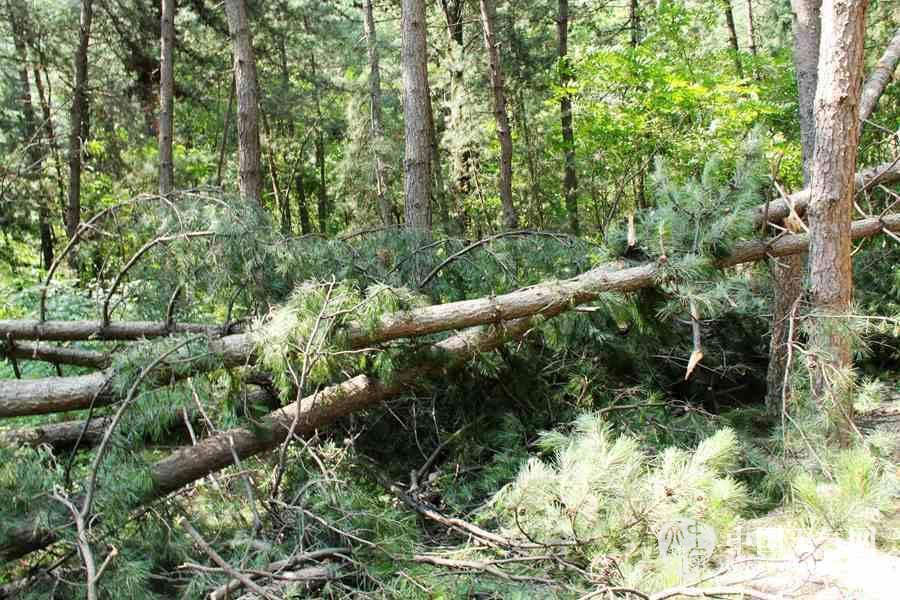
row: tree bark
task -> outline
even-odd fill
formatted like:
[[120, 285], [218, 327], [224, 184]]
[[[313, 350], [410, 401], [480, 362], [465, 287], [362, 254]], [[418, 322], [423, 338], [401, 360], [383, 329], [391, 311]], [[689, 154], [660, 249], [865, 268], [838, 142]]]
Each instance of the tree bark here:
[[737, 74], [739, 78], [743, 78], [743, 70], [740, 58], [740, 49], [733, 14], [733, 6], [731, 0], [720, 0], [722, 5], [729, 37], [729, 44], [731, 48]]
[[311, 233], [311, 229], [310, 216], [305, 185], [303, 179], [304, 168], [301, 166], [296, 174], [294, 184], [297, 195], [298, 211], [302, 236]]
[[385, 157], [385, 143], [382, 116], [382, 99], [379, 58], [372, 0], [364, 0], [363, 5], [365, 31], [368, 49], [369, 69], [369, 84], [371, 119], [371, 130], [374, 159], [374, 170], [378, 211], [383, 225], [387, 226], [392, 223], [392, 207], [387, 188], [387, 169]]
[[852, 365], [850, 333], [846, 325], [852, 297], [851, 220], [854, 191], [854, 172], [858, 150], [861, 85], [864, 56], [864, 34], [867, 0], [824, 0], [822, 6], [822, 28], [818, 83], [815, 102], [815, 147], [812, 166], [811, 199], [809, 208], [810, 250], [810, 289], [815, 313], [810, 332], [810, 369], [813, 396], [828, 416], [832, 440], [841, 445], [849, 445], [853, 429], [853, 406], [848, 373]]
[[[658, 262], [629, 267], [620, 263], [610, 263], [566, 280], [541, 284], [496, 296], [423, 307], [381, 316], [375, 324], [351, 322], [342, 327], [347, 348], [356, 349], [402, 338], [408, 338], [538, 315], [551, 317], [579, 305], [596, 300], [607, 292], [627, 292], [655, 285], [662, 268]], [[118, 399], [107, 387], [113, 371], [105, 371], [88, 375], [9, 381], [0, 388], [0, 418], [58, 412], [108, 404]], [[219, 367], [235, 367], [251, 364], [254, 360], [254, 343], [252, 334], [236, 334], [209, 341], [209, 355], [219, 357], [220, 362], [209, 361], [187, 368], [183, 366], [174, 372], [164, 368], [147, 381], [147, 385], [164, 385], [173, 380]], [[770, 257], [781, 257], [802, 252], [808, 247], [808, 235], [786, 235], [771, 241], [750, 241], [737, 244], [731, 254], [716, 263], [718, 267], [725, 268]], [[854, 223], [851, 233], [854, 238], [870, 237], [884, 231], [900, 232], [900, 214], [861, 220]]]
[[[772, 331], [767, 376], [766, 406], [769, 414], [778, 415], [791, 400], [791, 388], [788, 371], [789, 346], [795, 342], [789, 338], [791, 320], [794, 318], [803, 289], [806, 263], [806, 254], [801, 254], [770, 261], [774, 289]], [[817, 82], [820, 24], [820, 10], [821, 0], [792, 0], [794, 37], [793, 56], [796, 74], [803, 168], [804, 186], [808, 188], [814, 145], [813, 105]], [[787, 217], [787, 212], [781, 218]]]
[[[577, 190], [577, 176], [575, 166], [575, 147], [572, 120], [572, 104], [571, 95], [565, 92], [560, 100], [561, 123], [565, 158], [563, 192], [571, 232], [577, 236], [580, 232], [580, 223], [578, 213]], [[558, 5], [557, 28], [560, 85], [564, 88], [568, 85], [571, 79], [571, 69], [567, 55], [568, 21], [568, 0], [559, 0]]]
[[68, 199], [66, 214], [66, 230], [69, 240], [73, 237], [80, 223], [80, 202], [82, 162], [83, 124], [86, 119], [88, 75], [88, 48], [91, 34], [92, 16], [92, 0], [81, 0], [79, 40], [74, 62], [75, 77], [70, 115], [70, 128], [68, 153], [69, 173]]
[[860, 102], [860, 123], [866, 121], [872, 114], [885, 88], [890, 81], [900, 59], [900, 28], [898, 28], [879, 61], [875, 66], [864, 84]]
[[[26, 40], [30, 30], [24, 22], [27, 17], [24, 6], [13, 0], [8, 0], [7, 4], [14, 48], [19, 61], [19, 76], [22, 95], [21, 99], [24, 118], [24, 140], [28, 148], [27, 155], [30, 164], [27, 171], [29, 179], [41, 181], [43, 158], [39, 142], [40, 138], [30, 85], [28, 70], [29, 61]], [[40, 240], [40, 250], [43, 267], [48, 270], [53, 262], [53, 236], [49, 220], [50, 214], [47, 198], [41, 192], [38, 202], [38, 224]], [[37, 188], [43, 190], [43, 185]]]
[[174, 51], [175, 37], [174, 24], [175, 0], [161, 0], [161, 11], [160, 26], [161, 36], [160, 83], [159, 147], [159, 194], [166, 197], [174, 190], [173, 132], [174, 94]]
[[506, 104], [506, 95], [504, 78], [498, 43], [495, 34], [496, 8], [493, 0], [480, 0], [481, 15], [485, 46], [488, 53], [490, 68], [490, 79], [493, 93], [494, 113], [500, 147], [500, 162], [499, 191], [503, 215], [504, 228], [512, 230], [518, 228], [518, 218], [512, 196], [512, 140]]
[[255, 56], [249, 26], [245, 0], [225, 0], [225, 7], [233, 48], [237, 111], [239, 178], [240, 197], [247, 202], [261, 203], [262, 199], [260, 134], [259, 129], [259, 90]]
[[791, 0], [793, 15], [793, 28], [794, 34], [793, 59], [796, 73], [804, 180], [804, 185], [809, 186], [811, 162], [815, 143], [815, 126], [813, 112], [813, 101], [817, 89], [820, 34], [821, 30], [820, 11], [822, 0]]
[[721, 0], [725, 16], [729, 37], [729, 41], [732, 51], [735, 64], [736, 72], [739, 78], [743, 78], [743, 70], [740, 55], [740, 51], [736, 29], [733, 14], [733, 8], [731, 0]]
[[404, 94], [403, 102], [404, 112], [405, 144], [404, 175], [406, 228], [429, 235], [432, 226], [431, 203], [431, 154], [428, 116], [430, 99], [428, 94], [426, 20], [424, 0], [403, 0], [401, 25], [402, 31], [402, 63]]
[[753, 7], [753, 0], [747, 0], [748, 22], [748, 31], [749, 45], [751, 53], [754, 58], [758, 58], [758, 54], [756, 40], [755, 25]]
[[629, 7], [629, 17], [630, 43], [632, 48], [636, 47], [640, 41], [640, 13], [638, 0], [630, 0]]
[[466, 231], [468, 220], [464, 200], [472, 191], [472, 183], [478, 160], [477, 149], [470, 139], [467, 100], [464, 73], [466, 50], [464, 43], [464, 12], [467, 5], [466, 0], [440, 0], [447, 27], [448, 55], [447, 66], [449, 73], [449, 110], [448, 127], [453, 143], [449, 144], [452, 161], [452, 188], [456, 203], [457, 230], [462, 234]]

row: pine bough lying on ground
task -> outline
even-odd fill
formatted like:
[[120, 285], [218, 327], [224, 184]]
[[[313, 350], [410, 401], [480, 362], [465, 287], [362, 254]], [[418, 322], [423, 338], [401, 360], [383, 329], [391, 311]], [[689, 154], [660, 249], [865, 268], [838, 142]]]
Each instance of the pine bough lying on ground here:
[[649, 591], [692, 582], [706, 565], [695, 565], [676, 552], [660, 558], [657, 535], [669, 525], [685, 518], [711, 526], [721, 546], [737, 523], [749, 499], [745, 487], [726, 474], [735, 464], [741, 448], [733, 431], [724, 428], [702, 442], [693, 452], [670, 447], [655, 457], [644, 452], [635, 439], [628, 436], [614, 437], [608, 425], [595, 415], [587, 414], [577, 419], [570, 434], [546, 433], [539, 440], [540, 447], [553, 453], [551, 460], [532, 459], [522, 468], [516, 480], [500, 491], [482, 517], [497, 519], [505, 536], [545, 546], [534, 551], [543, 552], [547, 548], [567, 548], [567, 559], [582, 566], [607, 585], [628, 587]]

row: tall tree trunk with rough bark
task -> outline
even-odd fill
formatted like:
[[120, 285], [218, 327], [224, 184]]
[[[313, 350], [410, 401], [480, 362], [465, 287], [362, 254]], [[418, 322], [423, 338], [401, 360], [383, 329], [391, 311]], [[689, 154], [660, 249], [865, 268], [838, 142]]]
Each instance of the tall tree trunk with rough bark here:
[[173, 136], [174, 128], [173, 124], [174, 102], [174, 49], [175, 37], [174, 24], [175, 0], [161, 0], [161, 19], [160, 98], [159, 133], [159, 196], [166, 196], [174, 190]]
[[387, 189], [387, 169], [384, 154], [385, 148], [384, 131], [382, 119], [382, 99], [379, 58], [372, 0], [364, 0], [363, 4], [365, 33], [368, 47], [370, 108], [371, 112], [371, 130], [374, 159], [374, 169], [378, 209], [382, 223], [386, 226], [392, 223], [392, 208]]
[[503, 221], [505, 229], [515, 229], [518, 225], [518, 218], [512, 196], [512, 140], [506, 104], [506, 95], [504, 79], [498, 44], [495, 33], [496, 7], [493, 0], [480, 0], [481, 17], [485, 44], [488, 54], [490, 69], [490, 79], [493, 93], [494, 113], [500, 147], [500, 160], [499, 191], [503, 214]]
[[[774, 292], [772, 329], [767, 376], [766, 406], [770, 414], [779, 414], [791, 400], [788, 360], [791, 346], [795, 340], [790, 337], [790, 332], [798, 330], [790, 325], [800, 313], [800, 300], [803, 290], [807, 258], [806, 253], [771, 260]], [[815, 142], [814, 133], [813, 105], [816, 91], [819, 50], [821, 0], [792, 0], [793, 20], [793, 57], [796, 73], [803, 170], [804, 187], [808, 187], [810, 183], [811, 164]]]
[[[563, 192], [570, 230], [576, 235], [580, 233], [580, 223], [578, 213], [577, 190], [578, 185], [575, 164], [575, 147], [572, 117], [572, 100], [570, 94], [564, 93], [560, 100], [560, 108], [563, 143], [565, 149], [564, 164]], [[569, 19], [568, 0], [559, 0], [558, 4], [557, 27], [559, 71], [561, 87], [565, 88], [571, 80], [571, 69], [568, 58], [568, 31]]]
[[408, 229], [430, 234], [432, 225], [431, 206], [431, 151], [429, 127], [429, 90], [427, 74], [427, 50], [425, 0], [402, 0], [402, 51], [401, 55], [404, 92], [403, 102], [404, 114], [405, 142], [404, 176], [406, 225]]
[[720, 0], [722, 4], [729, 36], [729, 41], [732, 51], [737, 74], [739, 78], [743, 78], [743, 70], [739, 52], [740, 52], [735, 24], [733, 14], [733, 8], [731, 0]]
[[233, 46], [235, 87], [236, 87], [238, 144], [239, 182], [240, 195], [245, 201], [261, 203], [261, 155], [259, 125], [259, 91], [256, 64], [246, 7], [244, 0], [225, 0], [225, 10]]
[[92, 0], [81, 0], [79, 42], [75, 57], [75, 77], [70, 114], [70, 127], [68, 152], [69, 174], [68, 197], [66, 213], [66, 227], [67, 235], [71, 240], [80, 225], [80, 195], [81, 189], [83, 126], [86, 119], [88, 75], [88, 47], [90, 39], [93, 13]]
[[820, 407], [827, 413], [832, 440], [843, 446], [849, 444], [853, 429], [853, 408], [847, 374], [852, 366], [850, 331], [846, 325], [852, 298], [851, 223], [859, 132], [859, 107], [864, 59], [864, 34], [867, 0], [824, 0], [821, 13], [822, 17], [818, 82], [814, 108], [815, 128], [815, 147], [812, 164], [811, 196], [809, 208], [810, 232], [810, 285], [814, 314], [811, 325], [809, 362], [813, 395]]

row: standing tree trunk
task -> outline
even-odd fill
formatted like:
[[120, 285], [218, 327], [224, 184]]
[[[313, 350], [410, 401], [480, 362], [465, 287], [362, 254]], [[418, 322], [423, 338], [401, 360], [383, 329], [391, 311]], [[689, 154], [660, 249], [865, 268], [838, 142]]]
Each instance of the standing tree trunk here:
[[[24, 140], [28, 148], [27, 154], [29, 162], [28, 177], [39, 180], [42, 175], [42, 159], [36, 115], [32, 98], [28, 72], [28, 56], [26, 38], [30, 29], [24, 22], [27, 15], [24, 6], [12, 0], [8, 0], [7, 5], [14, 47], [19, 63], [19, 74], [22, 96], [22, 107], [25, 123]], [[41, 190], [38, 208], [40, 247], [43, 267], [49, 269], [53, 261], [53, 241], [52, 230], [49, 223], [49, 213], [48, 202], [43, 193], [42, 186], [38, 186]]]
[[365, 33], [367, 42], [370, 72], [369, 77], [372, 143], [374, 151], [374, 166], [378, 209], [383, 225], [388, 226], [392, 221], [392, 206], [387, 190], [386, 162], [384, 157], [385, 147], [384, 132], [382, 118], [382, 100], [378, 48], [373, 11], [372, 0], [363, 0]]
[[159, 196], [167, 196], [174, 190], [174, 184], [173, 138], [174, 86], [174, 47], [175, 39], [174, 22], [175, 0], [162, 0], [161, 7], [161, 20], [160, 99], [159, 134]]
[[851, 233], [850, 229], [854, 190], [854, 172], [858, 150], [859, 126], [859, 106], [864, 55], [864, 31], [867, 0], [824, 0], [822, 7], [822, 31], [820, 44], [819, 75], [814, 109], [815, 125], [815, 147], [812, 164], [811, 194], [809, 207], [810, 231], [810, 289], [815, 312], [810, 333], [810, 370], [813, 396], [828, 416], [831, 438], [840, 445], [848, 446], [853, 429], [853, 412], [849, 370], [852, 366], [851, 337], [846, 325], [852, 297]]
[[402, 31], [402, 65], [404, 92], [403, 104], [404, 112], [405, 144], [404, 174], [405, 180], [405, 216], [407, 229], [430, 235], [432, 223], [431, 212], [431, 180], [429, 118], [429, 89], [427, 75], [427, 51], [425, 5], [424, 0], [403, 0], [401, 25]]
[[[572, 104], [571, 95], [565, 91], [560, 100], [561, 123], [565, 158], [563, 188], [566, 210], [568, 214], [569, 226], [572, 233], [576, 235], [580, 234], [580, 225], [578, 213], [577, 190], [578, 185], [575, 164], [575, 146], [572, 119]], [[558, 5], [557, 30], [558, 38], [558, 65], [561, 87], [566, 88], [571, 80], [572, 72], [567, 50], [569, 17], [568, 12], [568, 0], [559, 0]], [[636, 19], [637, 15], [636, 10], [632, 15], [632, 41], [637, 44], [636, 29]]]
[[[770, 414], [779, 414], [790, 400], [791, 392], [788, 369], [789, 346], [795, 341], [790, 338], [791, 322], [797, 314], [798, 303], [802, 294], [807, 255], [804, 253], [771, 260], [774, 291], [772, 331], [767, 376], [766, 406]], [[812, 160], [815, 141], [814, 132], [813, 105], [816, 91], [819, 50], [821, 0], [792, 0], [794, 45], [793, 54], [796, 75], [803, 165], [804, 188], [809, 186]]]
[[493, 0], [480, 0], [481, 15], [484, 35], [484, 41], [488, 54], [490, 66], [490, 78], [493, 92], [494, 112], [501, 152], [500, 161], [499, 191], [503, 214], [503, 221], [506, 229], [516, 229], [518, 225], [518, 219], [512, 197], [512, 141], [506, 102], [504, 78], [498, 45], [495, 35], [496, 8]]
[[[302, 236], [311, 233], [310, 215], [307, 202], [306, 189], [304, 182], [304, 168], [302, 165], [298, 168], [294, 181], [295, 189], [297, 194], [298, 212]], [[302, 156], [300, 160], [302, 161]]]
[[81, 188], [83, 123], [86, 119], [88, 75], [88, 47], [91, 33], [92, 15], [92, 0], [81, 0], [79, 42], [75, 57], [75, 78], [70, 116], [70, 128], [68, 153], [69, 173], [68, 200], [66, 214], [66, 230], [69, 240], [74, 236], [80, 223], [80, 194]]
[[748, 29], [749, 45], [751, 53], [754, 58], [757, 58], [758, 54], [756, 42], [755, 27], [753, 8], [753, 0], [747, 0], [748, 22]]
[[632, 48], [636, 47], [640, 41], [640, 16], [638, 0], [630, 0], [629, 7], [629, 17], [630, 43]]
[[326, 182], [325, 143], [324, 133], [321, 122], [318, 124], [314, 143], [314, 151], [318, 180], [316, 189], [317, 195], [317, 210], [319, 226], [319, 233], [323, 234], [327, 234], [327, 226], [330, 214], [330, 209], [327, 191]]
[[241, 198], [247, 202], [261, 203], [261, 170], [259, 122], [259, 91], [255, 58], [244, 0], [224, 0], [229, 29], [232, 40], [234, 59], [234, 71], [237, 105], [238, 152], [239, 170], [239, 186]]
[[737, 74], [739, 78], [743, 78], [743, 70], [740, 58], [740, 51], [736, 29], [733, 14], [733, 8], [731, 0], [721, 0], [724, 12], [729, 35], [729, 40], [732, 50]]
[[465, 0], [441, 0], [441, 5], [447, 26], [448, 50], [449, 58], [446, 62], [449, 73], [449, 114], [447, 127], [451, 135], [450, 151], [452, 160], [452, 189], [457, 203], [456, 208], [457, 228], [461, 234], [465, 232], [468, 222], [464, 198], [472, 192], [475, 169], [478, 161], [477, 150], [471, 139], [467, 117], [467, 97], [464, 76], [464, 67], [466, 52], [464, 41], [464, 26], [463, 15], [467, 4]]

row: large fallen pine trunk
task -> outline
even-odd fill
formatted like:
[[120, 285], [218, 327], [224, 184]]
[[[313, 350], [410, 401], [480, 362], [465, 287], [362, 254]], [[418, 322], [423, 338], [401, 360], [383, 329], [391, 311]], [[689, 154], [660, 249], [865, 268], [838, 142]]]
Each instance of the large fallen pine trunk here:
[[[151, 467], [152, 488], [138, 501], [138, 505], [169, 494], [205, 476], [235, 463], [235, 455], [243, 459], [274, 449], [290, 435], [304, 437], [342, 417], [374, 405], [390, 397], [395, 396], [422, 382], [423, 376], [456, 366], [462, 361], [478, 353], [494, 349], [507, 340], [524, 336], [530, 327], [530, 319], [521, 319], [488, 327], [472, 329], [432, 345], [429, 359], [422, 365], [396, 373], [388, 383], [365, 375], [359, 375], [274, 411], [262, 419], [255, 429], [237, 428], [225, 431], [205, 439], [193, 446], [180, 449]], [[59, 539], [59, 529], [45, 529], [29, 516], [22, 519], [26, 524], [7, 533], [4, 539], [0, 539], [0, 560], [9, 561], [46, 547]]]
[[[213, 325], [193, 324], [178, 324], [170, 325], [163, 322], [112, 322], [104, 326], [101, 320], [72, 321], [0, 320], [0, 339], [6, 340], [8, 336], [15, 340], [72, 341], [86, 340], [119, 341], [146, 339], [171, 335], [175, 333], [207, 333], [212, 336], [223, 334], [225, 327]], [[804, 189], [788, 196], [784, 199], [778, 199], [753, 209], [753, 218], [756, 226], [761, 228], [767, 223], [778, 223], [788, 216], [792, 206], [799, 215], [805, 211], [809, 198], [809, 189]], [[900, 181], [900, 162], [896, 161], [860, 170], [856, 176], [856, 189], [870, 188], [876, 184], [890, 184]], [[362, 332], [363, 327], [357, 327], [357, 333], [361, 337], [355, 341], [360, 345], [366, 345], [365, 336]]]
[[[621, 263], [601, 266], [570, 279], [540, 284], [497, 296], [429, 306], [382, 316], [375, 327], [365, 329], [359, 325], [351, 325], [348, 337], [350, 346], [357, 348], [397, 339], [414, 337], [538, 315], [549, 317], [597, 299], [605, 292], [628, 292], [653, 285], [666, 265], [655, 262], [625, 268]], [[0, 388], [0, 418], [61, 412], [113, 403], [118, 397], [108, 388], [113, 371], [103, 371], [88, 375], [9, 381]], [[760, 260], [768, 256], [784, 256], [806, 251], [809, 237], [803, 234], [781, 236], [771, 241], [748, 241], [737, 244], [731, 254], [716, 263], [723, 268]], [[222, 366], [237, 366], [249, 364], [253, 359], [253, 342], [251, 334], [236, 334], [210, 341], [210, 351], [222, 355]], [[900, 213], [880, 218], [863, 219], [852, 224], [852, 235], [855, 239], [873, 236], [883, 231], [900, 232]], [[150, 382], [162, 386], [176, 375], [163, 368]], [[181, 369], [179, 377], [190, 376], [191, 371]], [[213, 368], [208, 363], [192, 372]]]

